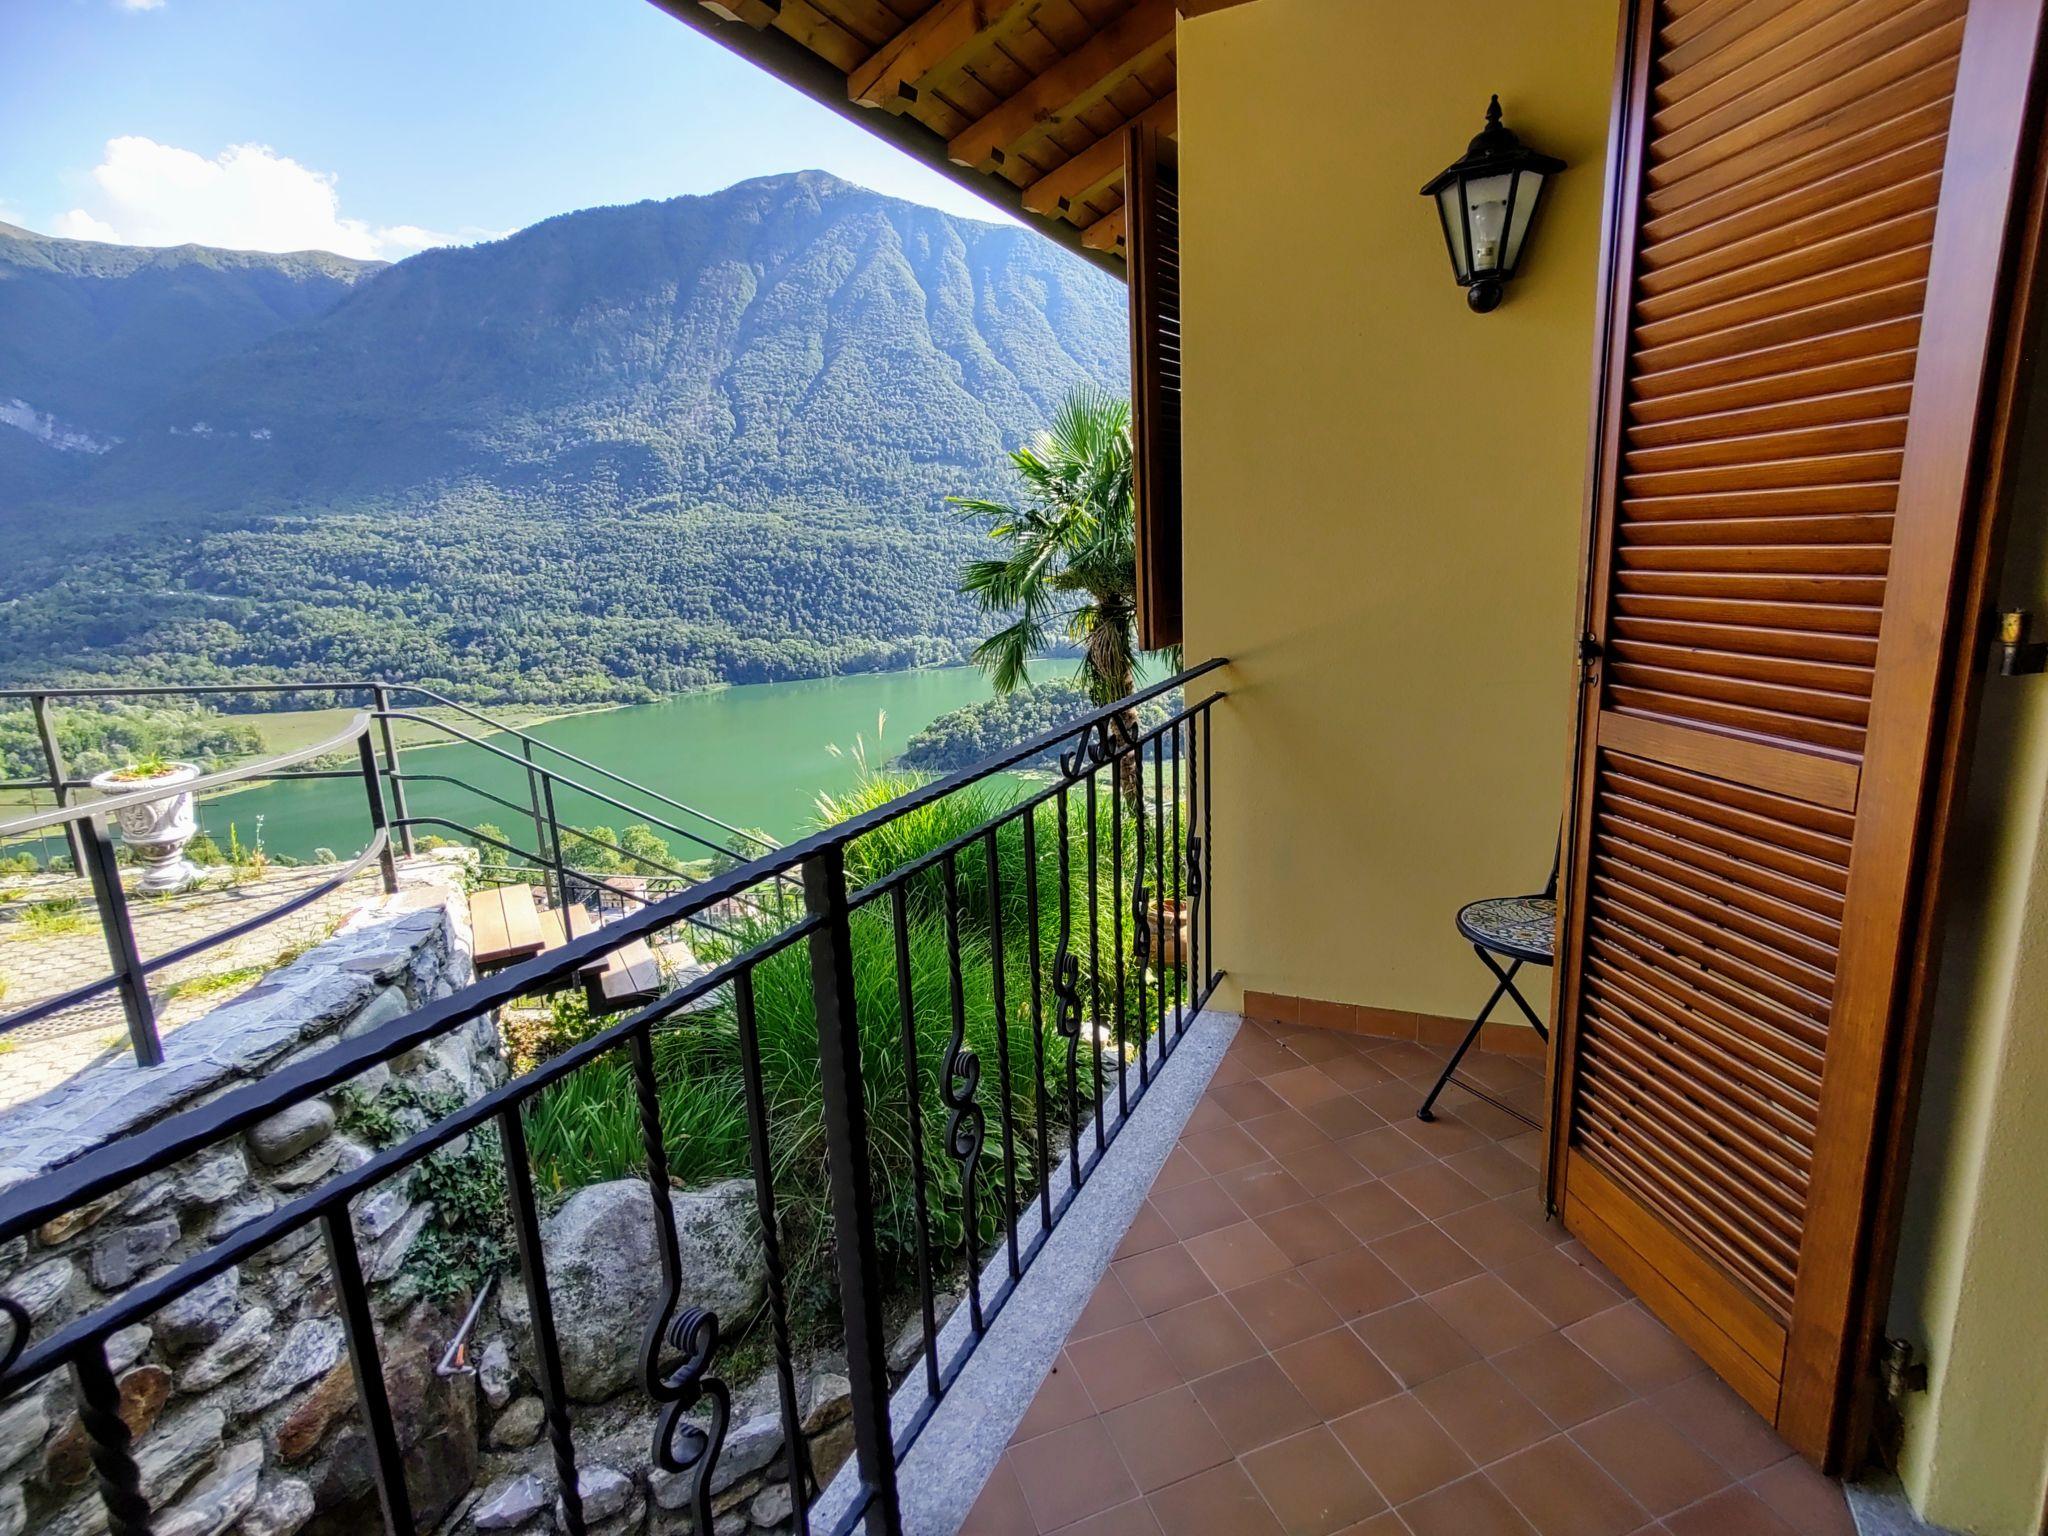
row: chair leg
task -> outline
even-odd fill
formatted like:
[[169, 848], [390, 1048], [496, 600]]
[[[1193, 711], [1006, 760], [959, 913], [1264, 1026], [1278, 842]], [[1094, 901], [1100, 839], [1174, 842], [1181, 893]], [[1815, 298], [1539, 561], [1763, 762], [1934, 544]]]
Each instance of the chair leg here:
[[[1474, 946], [1477, 954], [1498, 979], [1498, 984], [1451, 1057], [1439, 1078], [1417, 1111], [1417, 1119], [1426, 1122], [1434, 1121], [1433, 1106], [1476, 1040], [1503, 995], [1513, 995], [1518, 1003], [1522, 1002], [1511, 981], [1523, 963], [1518, 960], [1504, 975], [1485, 951]], [[1523, 1012], [1527, 1012], [1527, 1004], [1523, 1003]]]

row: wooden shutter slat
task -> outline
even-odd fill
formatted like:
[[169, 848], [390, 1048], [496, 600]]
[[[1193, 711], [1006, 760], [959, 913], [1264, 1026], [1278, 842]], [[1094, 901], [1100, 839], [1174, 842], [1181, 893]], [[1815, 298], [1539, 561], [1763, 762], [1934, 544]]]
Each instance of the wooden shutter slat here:
[[1183, 625], [1181, 430], [1182, 356], [1177, 185], [1171, 169], [1162, 162], [1163, 141], [1151, 122], [1132, 122], [1125, 134], [1126, 241], [1131, 303], [1133, 414], [1133, 505], [1136, 551], [1136, 620], [1140, 646], [1154, 650], [1180, 644]]
[[1678, 1019], [1690, 1021], [1688, 1048], [1695, 1068], [1728, 1077], [1719, 1087], [1740, 1095], [1759, 1094], [1761, 1104], [1749, 1106], [1795, 1149], [1786, 1153], [1803, 1167], [1809, 1162], [1825, 1029], [1717, 972], [1697, 971], [1688, 980], [1664, 963], [1656, 940], [1603, 913], [1600, 920], [1614, 944], [1589, 966], [1588, 976], [1599, 976], [1612, 991], [1627, 994], [1644, 1029], [1670, 1036]]

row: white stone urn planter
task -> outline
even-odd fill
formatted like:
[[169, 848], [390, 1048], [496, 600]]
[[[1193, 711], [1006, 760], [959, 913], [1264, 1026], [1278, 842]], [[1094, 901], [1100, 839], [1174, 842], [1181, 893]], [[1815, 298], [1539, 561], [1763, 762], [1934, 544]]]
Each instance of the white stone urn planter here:
[[189, 763], [173, 763], [159, 773], [144, 775], [131, 768], [112, 769], [92, 777], [91, 788], [109, 797], [162, 788], [170, 792], [160, 798], [134, 803], [113, 813], [123, 837], [144, 870], [138, 889], [147, 894], [176, 892], [196, 876], [196, 868], [183, 856], [185, 847], [197, 831], [194, 795], [176, 788], [200, 777], [200, 767]]

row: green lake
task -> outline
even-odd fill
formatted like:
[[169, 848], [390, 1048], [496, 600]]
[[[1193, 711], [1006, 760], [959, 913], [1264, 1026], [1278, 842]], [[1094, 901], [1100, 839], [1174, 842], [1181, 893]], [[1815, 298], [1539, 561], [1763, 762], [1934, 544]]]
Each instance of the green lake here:
[[[656, 703], [565, 717], [533, 727], [532, 735], [737, 826], [761, 829], [784, 841], [809, 828], [820, 792], [846, 790], [859, 776], [852, 750], [864, 738], [870, 760], [880, 764], [902, 750], [912, 735], [943, 712], [990, 695], [988, 679], [974, 667], [954, 667], [736, 687], [679, 696]], [[306, 860], [322, 847], [346, 859], [363, 846], [369, 828], [361, 778], [342, 779], [274, 782], [209, 799], [200, 806], [202, 825], [226, 848], [230, 822], [245, 847], [260, 837], [267, 852]], [[443, 817], [465, 828], [488, 820], [505, 830], [510, 841], [532, 847], [531, 821], [483, 798], [479, 790], [527, 807], [529, 784], [521, 767], [480, 748], [460, 744], [402, 751], [402, 769], [456, 781], [408, 784], [409, 814]], [[570, 789], [557, 793], [557, 815], [568, 824], [620, 828], [640, 819]], [[595, 781], [629, 803], [660, 813], [664, 808], [644, 796]], [[553, 765], [570, 777], [593, 783], [585, 771], [558, 759]], [[682, 840], [664, 833], [679, 856], [687, 856]], [[516, 752], [517, 740], [500, 736], [496, 744]], [[676, 825], [691, 825], [687, 818], [669, 812]]]

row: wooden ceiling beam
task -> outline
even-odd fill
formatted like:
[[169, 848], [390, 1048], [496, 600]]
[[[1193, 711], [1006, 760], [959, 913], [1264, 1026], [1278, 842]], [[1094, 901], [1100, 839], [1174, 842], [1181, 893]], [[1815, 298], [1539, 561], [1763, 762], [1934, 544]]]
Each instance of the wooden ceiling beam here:
[[[1053, 218], [1123, 178], [1124, 167], [1124, 140], [1129, 124], [1106, 135], [1024, 188], [1021, 199], [1026, 209]], [[1169, 138], [1175, 137], [1177, 121], [1177, 94], [1168, 94], [1132, 121]]]
[[1020, 90], [948, 141], [948, 157], [957, 164], [976, 167], [991, 160], [1000, 162], [1006, 152], [1036, 129], [1063, 121], [1172, 48], [1175, 24], [1175, 0], [1140, 0], [1136, 6], [1092, 35], [1087, 42], [1043, 71]]
[[725, 20], [743, 23], [760, 30], [774, 23], [777, 17], [777, 6], [769, 0], [698, 0], [704, 9]]
[[969, 55], [1012, 24], [1021, 24], [1037, 11], [1043, 0], [942, 0], [878, 48], [848, 74], [848, 99], [863, 106], [884, 107], [914, 100], [919, 84], [929, 77], [959, 66]]
[[1127, 203], [1088, 225], [1082, 232], [1082, 243], [1089, 249], [1120, 255], [1125, 254], [1125, 240], [1127, 228]]

